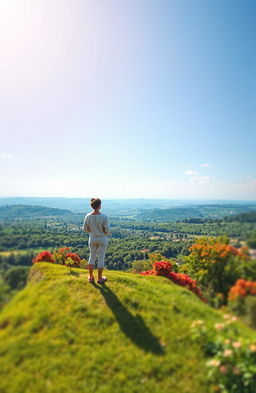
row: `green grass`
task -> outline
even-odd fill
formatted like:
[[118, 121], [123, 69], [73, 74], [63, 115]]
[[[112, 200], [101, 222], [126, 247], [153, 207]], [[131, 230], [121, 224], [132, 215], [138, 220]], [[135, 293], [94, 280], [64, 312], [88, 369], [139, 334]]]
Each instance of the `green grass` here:
[[[64, 266], [40, 263], [32, 267], [28, 285], [17, 294], [3, 310], [0, 316], [0, 393], [85, 393], [134, 393], [138, 392], [157, 393], [210, 393], [211, 389], [205, 380], [206, 360], [199, 346], [191, 340], [190, 329], [191, 322], [196, 319], [204, 319], [208, 325], [222, 320], [222, 313], [209, 307], [198, 299], [194, 294], [162, 277], [145, 277], [123, 272], [107, 271], [108, 281], [105, 286], [94, 285], [87, 283], [87, 271], [80, 269], [73, 269], [74, 274], [70, 275]], [[237, 326], [243, 336], [252, 337], [254, 332], [238, 321]]]

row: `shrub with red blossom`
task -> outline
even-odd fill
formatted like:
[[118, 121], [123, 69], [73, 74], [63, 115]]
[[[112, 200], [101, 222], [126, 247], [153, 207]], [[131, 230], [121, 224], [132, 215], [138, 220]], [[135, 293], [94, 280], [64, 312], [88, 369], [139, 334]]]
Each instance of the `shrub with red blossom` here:
[[236, 281], [235, 285], [231, 287], [228, 297], [229, 301], [235, 300], [237, 298], [243, 298], [249, 295], [256, 295], [256, 282], [250, 281], [248, 281], [244, 279], [240, 279]]
[[81, 261], [79, 256], [77, 254], [73, 253], [69, 253], [71, 252], [67, 253], [65, 257], [65, 261], [64, 264], [67, 264], [65, 263], [68, 258], [71, 258], [74, 263], [73, 262], [73, 266], [75, 266], [79, 267], [80, 265], [80, 261]]
[[66, 255], [69, 253], [70, 247], [63, 247], [57, 250], [55, 250], [53, 255], [55, 259], [56, 263], [60, 264], [64, 264], [65, 263]]
[[146, 276], [150, 275], [157, 276], [162, 276], [166, 277], [175, 283], [182, 286], [187, 288], [193, 292], [203, 300], [204, 300], [201, 291], [197, 286], [197, 285], [196, 281], [191, 279], [187, 274], [177, 273], [173, 272], [172, 269], [172, 264], [168, 262], [162, 261], [158, 262], [153, 263], [153, 269], [148, 271], [143, 272], [140, 274]]
[[54, 252], [54, 257], [57, 263], [64, 265], [67, 265], [66, 261], [70, 258], [73, 261], [72, 266], [75, 266], [80, 267], [81, 263], [81, 259], [80, 258], [77, 254], [70, 252], [70, 248], [68, 247], [64, 247], [59, 249]]
[[42, 251], [44, 252], [40, 252], [32, 261], [34, 263], [43, 262], [47, 262], [54, 263], [55, 261], [52, 255], [49, 251]]
[[172, 272], [173, 268], [173, 267], [172, 263], [164, 261], [159, 261], [161, 262], [157, 262], [153, 263], [153, 269], [155, 273], [155, 275], [157, 275], [169, 277], [170, 272]]
[[139, 274], [146, 276], [150, 276], [155, 275], [154, 271], [152, 270], [147, 270], [149, 271], [144, 271]]

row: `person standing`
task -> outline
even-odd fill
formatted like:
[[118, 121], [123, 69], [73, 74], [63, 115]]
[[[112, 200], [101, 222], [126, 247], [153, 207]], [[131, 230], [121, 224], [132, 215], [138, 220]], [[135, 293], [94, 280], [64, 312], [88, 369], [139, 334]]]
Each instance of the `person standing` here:
[[88, 281], [91, 283], [94, 283], [93, 269], [94, 269], [97, 256], [98, 256], [98, 283], [102, 284], [108, 279], [102, 275], [104, 266], [105, 255], [108, 245], [109, 225], [107, 216], [101, 213], [100, 214], [101, 204], [101, 200], [98, 198], [92, 198], [90, 204], [93, 210], [85, 216], [83, 226], [83, 231], [89, 233], [89, 245], [90, 255], [88, 263], [89, 273]]

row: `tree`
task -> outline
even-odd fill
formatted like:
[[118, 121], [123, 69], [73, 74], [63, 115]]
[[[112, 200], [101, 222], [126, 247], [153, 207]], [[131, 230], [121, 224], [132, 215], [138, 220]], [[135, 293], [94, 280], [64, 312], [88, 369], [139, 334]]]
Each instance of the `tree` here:
[[226, 303], [229, 289], [235, 282], [239, 278], [243, 275], [243, 270], [244, 262], [250, 259], [246, 246], [238, 249], [229, 244], [229, 239], [225, 234], [224, 236], [214, 237], [204, 237], [197, 239], [196, 243], [189, 247], [190, 255], [184, 258], [186, 262], [180, 266], [179, 271], [188, 274], [196, 280], [200, 285], [209, 299], [220, 294], [223, 298], [223, 303]]
[[254, 233], [253, 233], [251, 237], [248, 239], [247, 244], [249, 247], [256, 249], [256, 232]]

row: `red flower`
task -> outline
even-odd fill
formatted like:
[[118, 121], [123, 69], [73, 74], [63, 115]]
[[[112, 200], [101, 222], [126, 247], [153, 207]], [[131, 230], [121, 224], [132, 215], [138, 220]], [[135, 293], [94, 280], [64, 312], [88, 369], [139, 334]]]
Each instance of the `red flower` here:
[[33, 263], [44, 262], [49, 262], [54, 263], [55, 261], [52, 255], [49, 251], [44, 251], [40, 253], [32, 260]]
[[155, 262], [153, 265], [153, 269], [148, 271], [143, 272], [140, 274], [145, 276], [149, 275], [160, 276], [164, 276], [171, 280], [175, 283], [182, 286], [186, 287], [197, 295], [204, 301], [201, 291], [197, 286], [197, 285], [196, 281], [191, 279], [187, 274], [175, 273], [172, 270], [172, 264], [168, 262], [161, 261], [159, 262]]
[[150, 271], [146, 271], [139, 273], [142, 275], [148, 276], [151, 275], [155, 275], [154, 271], [152, 270], [148, 270]]

